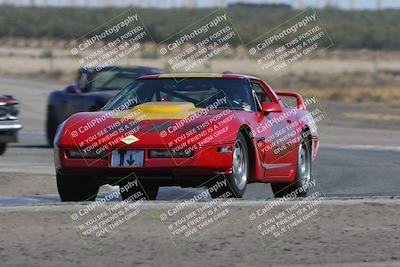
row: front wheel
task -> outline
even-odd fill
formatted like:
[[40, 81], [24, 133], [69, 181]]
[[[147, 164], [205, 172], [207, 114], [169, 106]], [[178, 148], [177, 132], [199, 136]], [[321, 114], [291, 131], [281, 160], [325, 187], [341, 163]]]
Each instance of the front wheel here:
[[68, 201], [94, 201], [96, 198], [99, 189], [99, 185], [90, 177], [82, 177], [61, 175], [57, 175], [57, 184], [58, 190], [60, 197], [63, 202]]
[[7, 144], [5, 143], [0, 143], [0, 155], [3, 155], [5, 152], [7, 148]]
[[208, 186], [210, 194], [213, 198], [223, 197], [224, 198], [240, 198], [244, 195], [247, 185], [249, 173], [249, 151], [246, 140], [242, 133], [240, 131], [234, 145], [232, 167], [232, 173], [226, 176], [226, 180], [224, 175], [210, 181]]
[[297, 157], [296, 179], [294, 183], [272, 183], [271, 186], [275, 197], [283, 197], [293, 192], [298, 193], [295, 195], [302, 197], [306, 196], [307, 194], [308, 185], [311, 179], [311, 144], [308, 144], [303, 138], [299, 145]]

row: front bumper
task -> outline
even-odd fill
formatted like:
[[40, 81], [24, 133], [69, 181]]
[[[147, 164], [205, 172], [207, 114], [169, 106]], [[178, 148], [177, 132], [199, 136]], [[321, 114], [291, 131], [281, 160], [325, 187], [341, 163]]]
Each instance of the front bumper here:
[[17, 133], [21, 128], [22, 130], [22, 125], [17, 121], [0, 121], [0, 143], [17, 142], [18, 138], [17, 137]]
[[197, 148], [192, 158], [149, 158], [149, 148], [127, 148], [130, 150], [144, 150], [144, 163], [142, 167], [111, 167], [111, 150], [106, 157], [102, 159], [71, 159], [67, 157], [67, 153], [68, 148], [58, 148], [55, 157], [59, 156], [58, 166], [56, 166], [56, 173], [66, 175], [78, 175], [95, 177], [99, 179], [112, 180], [118, 180], [134, 173], [140, 178], [152, 180], [157, 180], [161, 184], [161, 180], [167, 185], [181, 184], [177, 181], [182, 181], [186, 179], [198, 179], [210, 177], [220, 174], [228, 174], [232, 172], [232, 152], [219, 152], [217, 148], [229, 146], [233, 146], [233, 144], [222, 144]]

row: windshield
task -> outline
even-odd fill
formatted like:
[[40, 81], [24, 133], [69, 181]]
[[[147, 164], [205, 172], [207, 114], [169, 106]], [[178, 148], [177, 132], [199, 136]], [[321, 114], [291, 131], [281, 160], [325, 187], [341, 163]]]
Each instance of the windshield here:
[[[216, 102], [220, 103], [218, 109], [230, 109], [251, 111], [255, 110], [254, 98], [252, 96], [250, 86], [248, 80], [238, 79], [206, 78], [189, 78], [178, 80], [171, 78], [167, 79], [140, 79], [134, 82], [112, 99], [103, 109], [108, 110], [115, 109], [120, 107], [131, 108], [136, 105], [148, 102], [190, 102], [199, 108], [204, 108]], [[219, 99], [227, 99], [225, 101], [220, 102]], [[131, 103], [128, 105], [125, 103]]]

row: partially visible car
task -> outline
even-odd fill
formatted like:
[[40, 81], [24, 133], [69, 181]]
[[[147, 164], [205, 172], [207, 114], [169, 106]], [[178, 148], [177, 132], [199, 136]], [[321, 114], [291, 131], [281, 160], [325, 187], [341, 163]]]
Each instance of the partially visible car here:
[[89, 68], [80, 68], [78, 72], [76, 83], [69, 85], [63, 90], [52, 92], [48, 98], [46, 124], [45, 128], [47, 136], [48, 144], [52, 147], [54, 138], [58, 125], [70, 116], [78, 112], [92, 111], [96, 111], [103, 107], [112, 97], [127, 85], [137, 78], [144, 75], [163, 73], [163, 70], [158, 68], [141, 66], [133, 67], [108, 66], [100, 69], [95, 67]]
[[19, 112], [19, 102], [13, 97], [9, 95], [0, 95], [0, 155], [4, 154], [7, 147], [7, 143], [13, 142], [17, 142], [17, 132], [22, 128], [22, 124], [20, 122], [18, 118]]

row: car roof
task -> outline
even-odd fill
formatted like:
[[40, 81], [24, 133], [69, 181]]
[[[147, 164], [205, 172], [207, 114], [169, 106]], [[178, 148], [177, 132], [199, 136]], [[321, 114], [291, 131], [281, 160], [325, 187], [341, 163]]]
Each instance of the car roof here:
[[142, 76], [138, 79], [153, 79], [174, 78], [181, 79], [186, 78], [212, 78], [233, 79], [251, 79], [260, 80], [259, 78], [252, 76], [242, 74], [226, 73], [164, 73], [166, 74], [146, 75]]

